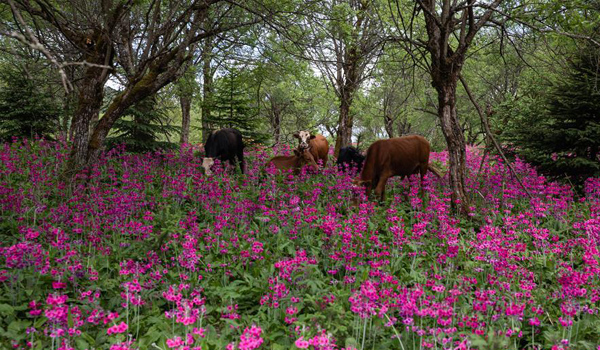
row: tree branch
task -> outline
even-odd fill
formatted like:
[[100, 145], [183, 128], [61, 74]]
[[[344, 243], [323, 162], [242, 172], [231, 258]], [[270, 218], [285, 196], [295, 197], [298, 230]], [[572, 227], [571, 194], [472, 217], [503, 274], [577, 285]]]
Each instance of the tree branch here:
[[459, 78], [470, 100], [473, 104], [477, 111], [480, 117], [482, 124], [485, 129], [486, 135], [492, 143], [505, 162], [508, 167], [510, 171], [530, 198], [534, 198], [533, 197], [529, 190], [525, 186], [520, 178], [514, 169], [512, 165], [505, 155], [490, 129], [487, 117], [483, 112], [473, 96], [464, 78], [459, 73]]

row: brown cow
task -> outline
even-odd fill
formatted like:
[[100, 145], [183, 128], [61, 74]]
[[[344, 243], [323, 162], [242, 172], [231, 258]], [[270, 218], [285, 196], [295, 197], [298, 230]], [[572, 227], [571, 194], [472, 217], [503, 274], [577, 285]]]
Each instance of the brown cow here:
[[294, 173], [297, 174], [299, 173], [301, 168], [305, 165], [310, 165], [313, 169], [318, 170], [318, 166], [314, 158], [308, 148], [302, 151], [294, 149], [294, 155], [290, 156], [276, 156], [270, 159], [267, 165], [272, 163], [275, 167], [281, 171], [286, 171], [289, 169], [294, 169]]
[[326, 166], [328, 158], [329, 145], [325, 137], [321, 135], [313, 135], [308, 131], [299, 131], [292, 136], [299, 139], [300, 142], [298, 146], [298, 150], [306, 149], [310, 149], [311, 153], [317, 163], [320, 159], [322, 161], [322, 165]]
[[354, 184], [366, 186], [367, 198], [373, 189], [380, 200], [383, 201], [385, 197], [385, 188], [387, 180], [391, 177], [401, 175], [402, 179], [413, 174], [420, 173], [421, 179], [421, 191], [423, 178], [428, 170], [433, 172], [436, 176], [441, 177], [441, 173], [429, 163], [430, 146], [428, 141], [423, 136], [416, 135], [402, 137], [376, 141], [368, 149], [366, 158], [360, 178], [353, 180]]

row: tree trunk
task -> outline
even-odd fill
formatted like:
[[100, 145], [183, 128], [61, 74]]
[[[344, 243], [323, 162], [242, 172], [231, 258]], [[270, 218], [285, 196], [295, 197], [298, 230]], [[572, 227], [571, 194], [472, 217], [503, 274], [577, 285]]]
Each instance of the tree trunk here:
[[104, 40], [104, 33], [96, 31], [91, 37], [95, 39], [95, 44], [92, 51], [85, 55], [85, 61], [98, 66], [88, 66], [84, 68], [84, 73], [79, 86], [79, 93], [77, 99], [77, 106], [72, 121], [70, 132], [71, 139], [73, 144], [71, 154], [68, 165], [68, 170], [72, 172], [77, 172], [88, 163], [87, 153], [88, 153], [92, 123], [98, 120], [99, 114], [102, 104], [104, 96], [104, 87], [110, 75], [109, 68], [101, 68], [100, 65], [111, 67], [113, 61], [114, 53], [112, 49], [111, 43]]
[[69, 169], [73, 171], [78, 171], [81, 166], [85, 165], [90, 138], [91, 123], [98, 118], [104, 95], [104, 86], [107, 79], [101, 79], [97, 73], [98, 68], [88, 68], [84, 76], [85, 83], [81, 85], [77, 103], [77, 109], [74, 115], [70, 131], [71, 140], [73, 144], [72, 147]]
[[169, 79], [158, 81], [159, 72], [163, 68], [156, 66], [135, 83], [126, 87], [125, 90], [115, 97], [107, 109], [104, 115], [98, 122], [90, 139], [87, 151], [86, 162], [92, 162], [97, 160], [105, 140], [110, 130], [116, 121], [128, 108], [159, 90], [163, 86], [170, 82]]
[[211, 131], [210, 121], [212, 117], [213, 93], [214, 89], [213, 78], [214, 73], [211, 67], [212, 55], [211, 56], [212, 46], [212, 40], [208, 37], [204, 43], [202, 54], [203, 93], [202, 112], [202, 143], [205, 144]]
[[384, 127], [387, 133], [389, 138], [393, 138], [394, 136], [394, 121], [389, 115], [385, 114], [384, 115]]
[[341, 148], [351, 145], [351, 141], [353, 125], [353, 118], [350, 113], [350, 109], [352, 101], [352, 95], [353, 91], [348, 91], [351, 89], [344, 89], [340, 97], [341, 101], [340, 106], [340, 112], [334, 156], [338, 157]]
[[182, 114], [182, 126], [180, 144], [189, 144], [189, 138], [191, 118], [190, 114], [191, 104], [191, 97], [184, 95], [180, 96], [180, 102]]
[[70, 131], [69, 123], [72, 116], [71, 110], [72, 100], [74, 100], [74, 95], [72, 91], [63, 97], [62, 104], [62, 113], [60, 121], [59, 130], [59, 136], [61, 140], [68, 141], [72, 140], [72, 135]]
[[175, 50], [157, 59], [151, 64], [149, 69], [142, 75], [131, 78], [129, 83], [121, 93], [114, 98], [105, 113], [96, 126], [89, 142], [86, 161], [89, 163], [97, 160], [105, 140], [110, 130], [116, 121], [124, 112], [128, 108], [142, 100], [156, 93], [162, 88], [170, 83], [177, 81], [187, 70], [186, 62], [189, 62], [189, 58], [184, 51], [179, 51]]
[[144, 98], [129, 99], [133, 101], [125, 101], [124, 95], [129, 91], [126, 89], [125, 91], [115, 98], [102, 118], [98, 122], [90, 139], [86, 155], [86, 159], [87, 163], [96, 161], [100, 154], [102, 145], [103, 145], [106, 138], [115, 121], [121, 116], [126, 109]]
[[449, 74], [445, 75], [448, 79], [441, 83], [434, 82], [436, 88], [438, 92], [438, 115], [440, 119], [441, 126], [448, 148], [449, 161], [450, 184], [452, 192], [451, 197], [451, 205], [453, 209], [462, 212], [468, 211], [469, 202], [466, 192], [465, 178], [466, 174], [466, 147], [464, 135], [458, 119], [456, 104], [456, 100], [457, 74]]
[[398, 121], [397, 126], [398, 124], [398, 136], [400, 137], [410, 133], [411, 129], [411, 124], [407, 119], [403, 119], [405, 120]]
[[274, 106], [272, 110], [272, 118], [271, 120], [274, 138], [275, 145], [279, 145], [280, 141], [281, 129], [281, 112], [278, 108]]

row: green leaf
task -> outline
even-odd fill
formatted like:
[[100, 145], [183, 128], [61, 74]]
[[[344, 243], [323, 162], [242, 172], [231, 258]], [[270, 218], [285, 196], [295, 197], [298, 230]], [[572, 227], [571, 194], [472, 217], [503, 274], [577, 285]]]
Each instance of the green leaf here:
[[68, 324], [69, 328], [73, 328], [74, 324], [73, 318], [71, 310], [71, 308], [69, 308], [68, 311]]
[[14, 311], [13, 307], [7, 304], [0, 304], [0, 314], [5, 315], [9, 315], [13, 313]]
[[357, 340], [351, 337], [347, 338], [346, 338], [344, 343], [346, 348], [350, 348], [351, 347], [355, 348], [359, 348], [359, 344], [358, 344]]
[[488, 343], [482, 336], [473, 334], [472, 336], [471, 334], [471, 345], [475, 347], [485, 347], [489, 344]]

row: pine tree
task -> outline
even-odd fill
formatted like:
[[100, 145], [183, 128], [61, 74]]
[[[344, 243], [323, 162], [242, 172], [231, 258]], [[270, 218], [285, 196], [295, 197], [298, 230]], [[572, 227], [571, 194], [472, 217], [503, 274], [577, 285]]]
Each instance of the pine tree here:
[[31, 138], [37, 136], [51, 138], [57, 128], [62, 110], [60, 106], [56, 101], [45, 85], [35, 81], [24, 73], [15, 68], [4, 67], [0, 73], [0, 140], [9, 141], [14, 137], [22, 137]]
[[113, 135], [106, 139], [108, 147], [112, 147], [123, 144], [126, 146], [126, 150], [130, 152], [141, 153], [155, 151], [161, 149], [171, 149], [177, 146], [174, 142], [162, 141], [179, 132], [179, 128], [170, 124], [169, 122], [166, 108], [159, 105], [156, 94], [143, 100], [131, 107], [127, 109], [122, 118], [115, 122]]
[[260, 122], [257, 104], [250, 91], [250, 87], [245, 76], [239, 70], [233, 69], [228, 74], [222, 77], [215, 82], [216, 89], [213, 99], [212, 112], [210, 117], [205, 120], [214, 130], [225, 128], [236, 128], [241, 132], [245, 139], [254, 142], [262, 142], [268, 138], [267, 135], [258, 131]]
[[521, 101], [507, 111], [514, 118], [508, 126], [505, 139], [515, 144], [517, 153], [549, 175], [557, 177], [568, 177], [574, 184], [579, 184], [591, 176], [600, 176], [600, 52], [595, 48], [581, 51], [572, 61], [569, 69], [557, 83], [540, 89], [538, 98], [528, 98], [526, 102]]

